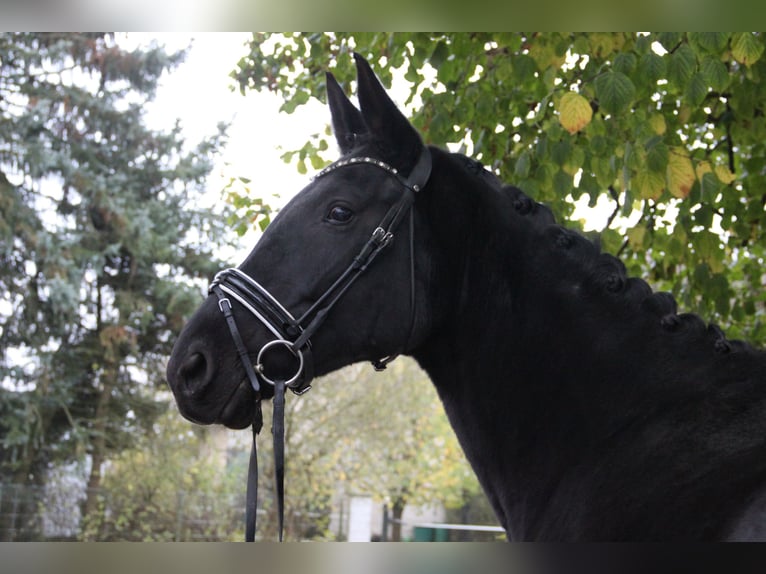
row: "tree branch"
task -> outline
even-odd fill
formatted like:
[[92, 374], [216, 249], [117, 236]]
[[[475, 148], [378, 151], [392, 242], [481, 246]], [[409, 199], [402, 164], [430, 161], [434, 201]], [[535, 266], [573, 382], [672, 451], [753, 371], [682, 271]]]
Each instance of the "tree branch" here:
[[618, 194], [611, 184], [608, 188], [610, 195], [615, 202], [616, 206], [614, 210], [608, 219], [605, 225], [604, 230], [609, 228], [620, 211], [622, 206], [620, 205], [619, 198]]
[[728, 146], [728, 155], [729, 169], [733, 175], [735, 172], [735, 167], [734, 146], [731, 134], [731, 115], [733, 113], [727, 100], [725, 116], [727, 116], [725, 121], [726, 125], [726, 139]]

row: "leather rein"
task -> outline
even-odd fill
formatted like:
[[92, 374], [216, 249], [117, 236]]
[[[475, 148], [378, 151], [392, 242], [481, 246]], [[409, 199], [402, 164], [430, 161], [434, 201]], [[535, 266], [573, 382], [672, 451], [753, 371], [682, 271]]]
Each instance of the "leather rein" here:
[[[217, 273], [207, 291], [216, 296], [241, 362], [256, 398], [255, 412], [252, 427], [253, 438], [247, 479], [245, 541], [255, 541], [258, 473], [256, 438], [262, 427], [261, 382], [274, 386], [272, 428], [279, 529], [279, 541], [283, 541], [284, 519], [284, 413], [286, 388], [299, 395], [309, 391], [314, 374], [313, 358], [310, 339], [320, 327], [336, 303], [394, 238], [394, 233], [405, 216], [409, 213], [410, 243], [410, 304], [411, 314], [410, 337], [414, 328], [415, 314], [414, 243], [414, 219], [412, 207], [416, 193], [425, 186], [431, 174], [431, 155], [424, 146], [417, 162], [408, 177], [403, 177], [397, 169], [379, 160], [365, 156], [356, 156], [335, 162], [320, 172], [314, 179], [318, 179], [341, 168], [360, 164], [374, 166], [385, 171], [399, 182], [403, 189], [402, 196], [390, 208], [357, 255], [333, 284], [297, 319], [265, 288], [238, 268], [228, 268]], [[260, 349], [254, 366], [237, 326], [232, 299], [256, 318], [270, 331], [274, 338]], [[266, 375], [265, 360], [269, 352], [283, 346], [292, 354], [296, 363], [295, 373], [287, 379]], [[397, 355], [393, 355], [372, 362], [376, 370], [383, 370]]]

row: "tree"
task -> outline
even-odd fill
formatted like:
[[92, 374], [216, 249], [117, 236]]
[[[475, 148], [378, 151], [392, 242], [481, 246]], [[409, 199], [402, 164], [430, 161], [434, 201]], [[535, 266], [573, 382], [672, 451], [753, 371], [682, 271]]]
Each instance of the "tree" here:
[[107, 512], [90, 513], [79, 535], [82, 540], [119, 541], [242, 540], [244, 533], [244, 476], [246, 472], [246, 458], [231, 464], [228, 460], [228, 433], [223, 429], [190, 425], [172, 409], [156, 420], [154, 433], [141, 435], [134, 446], [111, 458], [104, 472], [103, 485], [97, 496], [99, 507]]
[[[233, 74], [243, 91], [272, 90], [286, 99], [282, 109], [289, 112], [324, 93], [324, 71], [330, 69], [342, 83], [354, 79], [351, 51], [357, 51], [370, 60], [386, 86], [400, 88], [406, 94], [402, 102], [426, 141], [468, 153], [554, 211], [559, 221], [570, 218], [578, 200], [592, 206], [610, 204], [610, 215], [598, 235], [604, 249], [620, 256], [632, 274], [644, 277], [657, 289], [673, 291], [684, 308], [728, 327], [729, 335], [766, 343], [764, 279], [766, 182], [766, 63], [762, 33], [396, 33], [255, 35]], [[331, 158], [328, 132], [310, 135], [306, 145], [285, 155], [302, 169], [322, 167]], [[582, 221], [569, 221], [570, 226], [582, 227]]]
[[[433, 387], [425, 375], [412, 360], [402, 359], [390, 365], [384, 373], [376, 373], [367, 365], [354, 365], [317, 381], [310, 393], [300, 397], [289, 396], [286, 402], [286, 437], [285, 520], [288, 538], [332, 538], [327, 517], [337, 496], [344, 493], [366, 493], [395, 510], [395, 518], [400, 518], [405, 506], [438, 503], [451, 507], [460, 507], [465, 499], [480, 492], [478, 482], [460, 448]], [[275, 497], [271, 481], [262, 481], [259, 495], [266, 517], [258, 523], [259, 537], [276, 538]], [[263, 476], [273, 476], [270, 438], [266, 429], [259, 441], [260, 470]], [[264, 421], [271, 420], [271, 402], [264, 405]]]
[[358, 365], [348, 373], [354, 375], [353, 379], [341, 383], [345, 389], [351, 384], [356, 397], [344, 412], [344, 420], [338, 421], [341, 449], [338, 454], [338, 473], [348, 481], [347, 491], [370, 493], [391, 508], [393, 517], [392, 540], [401, 540], [400, 521], [407, 505], [423, 505], [439, 503], [449, 508], [459, 508], [467, 497], [480, 491], [478, 482], [459, 445], [433, 387], [425, 374], [413, 361], [403, 359], [389, 366], [384, 376], [377, 375], [365, 365]]
[[[167, 400], [158, 400], [156, 388], [164, 388], [164, 363], [175, 333], [200, 301], [200, 289], [193, 278], [209, 278], [218, 265], [209, 245], [224, 242], [223, 216], [198, 209], [196, 203], [223, 139], [224, 130], [190, 148], [182, 139], [179, 125], [167, 134], [150, 130], [143, 123], [142, 105], [153, 97], [160, 76], [181, 63], [184, 53], [168, 54], [159, 46], [127, 52], [111, 34], [1, 34], [0, 40], [0, 481], [42, 484], [51, 465], [88, 456], [92, 462], [88, 483], [92, 493], [100, 486], [102, 465], [108, 456], [132, 445], [164, 409]], [[86, 499], [86, 513], [96, 509], [96, 498]]]

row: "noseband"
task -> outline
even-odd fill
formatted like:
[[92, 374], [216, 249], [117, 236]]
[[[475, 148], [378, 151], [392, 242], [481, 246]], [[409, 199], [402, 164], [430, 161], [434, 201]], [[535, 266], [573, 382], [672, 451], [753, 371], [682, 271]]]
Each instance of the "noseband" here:
[[[331, 309], [384, 249], [392, 242], [395, 232], [405, 215], [409, 214], [410, 226], [410, 305], [411, 315], [410, 338], [414, 327], [415, 312], [414, 255], [414, 220], [412, 208], [416, 193], [424, 187], [430, 177], [432, 157], [425, 146], [408, 178], [403, 177], [397, 169], [379, 160], [364, 155], [341, 160], [327, 167], [317, 175], [315, 180], [344, 167], [364, 164], [382, 169], [399, 182], [403, 189], [402, 196], [390, 208], [357, 255], [331, 286], [297, 319], [266, 289], [240, 269], [232, 268], [218, 272], [209, 286], [209, 293], [217, 296], [219, 309], [224, 316], [242, 364], [256, 397], [256, 411], [252, 427], [253, 437], [248, 478], [246, 505], [246, 541], [254, 541], [256, 521], [257, 491], [257, 464], [256, 437], [262, 426], [260, 382], [274, 386], [272, 434], [273, 432], [279, 528], [279, 541], [283, 538], [284, 458], [284, 388], [289, 388], [297, 395], [303, 394], [311, 388], [314, 370], [310, 339], [326, 319]], [[257, 319], [270, 331], [274, 338], [260, 349], [254, 366], [236, 323], [232, 299]], [[265, 361], [268, 355], [282, 346], [295, 357], [296, 369], [290, 378], [283, 379], [266, 373]], [[376, 370], [383, 370], [396, 354], [373, 362]]]

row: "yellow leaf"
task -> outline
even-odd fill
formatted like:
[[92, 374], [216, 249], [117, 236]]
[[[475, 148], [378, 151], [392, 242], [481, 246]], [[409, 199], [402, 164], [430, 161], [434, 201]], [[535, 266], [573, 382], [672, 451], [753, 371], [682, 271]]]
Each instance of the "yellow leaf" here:
[[692, 112], [692, 108], [690, 106], [682, 104], [679, 109], [678, 118], [681, 124], [685, 124], [688, 122]]
[[695, 171], [690, 159], [683, 149], [675, 148], [669, 155], [666, 173], [667, 177], [668, 189], [673, 196], [679, 198], [685, 198], [689, 195], [692, 186], [696, 179]]
[[665, 178], [662, 174], [648, 170], [641, 170], [633, 179], [633, 185], [639, 196], [644, 199], [659, 199], [665, 186]]
[[715, 168], [715, 173], [719, 180], [725, 184], [730, 184], [736, 179], [736, 175], [730, 171], [728, 167], [723, 165], [717, 165]]
[[592, 33], [588, 35], [592, 52], [594, 56], [605, 58], [611, 55], [615, 48], [615, 41], [614, 34], [606, 33]]
[[639, 250], [643, 248], [644, 241], [646, 232], [646, 228], [642, 226], [629, 229], [627, 233], [629, 243], [631, 247], [635, 250]]
[[562, 96], [558, 103], [559, 119], [562, 126], [571, 134], [578, 132], [590, 123], [593, 113], [590, 104], [586, 98], [576, 93], [569, 91]]
[[763, 41], [751, 32], [738, 32], [733, 35], [731, 40], [732, 54], [737, 61], [749, 67], [761, 57], [764, 51]]
[[710, 173], [712, 170], [710, 163], [706, 161], [700, 161], [697, 165], [695, 169], [697, 179], [701, 182], [705, 173]]
[[649, 124], [652, 130], [658, 135], [663, 135], [667, 130], [665, 118], [662, 114], [657, 113], [652, 115], [649, 119]]

